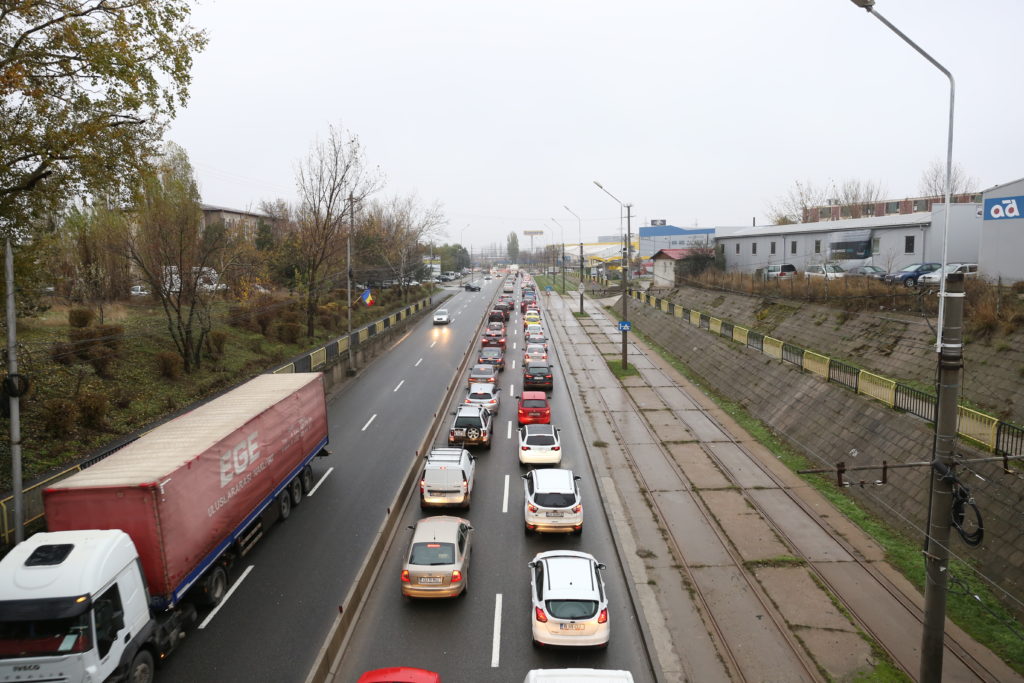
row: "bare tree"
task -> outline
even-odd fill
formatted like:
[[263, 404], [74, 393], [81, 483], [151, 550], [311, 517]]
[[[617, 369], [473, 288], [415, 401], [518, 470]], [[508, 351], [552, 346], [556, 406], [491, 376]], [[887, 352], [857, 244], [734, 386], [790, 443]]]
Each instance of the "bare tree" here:
[[863, 213], [863, 205], [877, 202], [884, 199], [886, 190], [880, 182], [868, 181], [862, 181], [854, 179], [847, 179], [835, 188], [834, 198], [838, 200], [839, 205], [850, 208], [850, 217], [855, 218], [861, 217]]
[[188, 373], [200, 366], [203, 341], [212, 327], [210, 312], [212, 300], [219, 287], [219, 279], [214, 266], [224, 264], [232, 245], [229, 232], [221, 222], [204, 226], [198, 188], [186, 152], [170, 142], [154, 171], [144, 174], [143, 183], [134, 200], [135, 224], [126, 223], [121, 237], [128, 256], [164, 309], [171, 337]]
[[[932, 197], [944, 197], [946, 181], [946, 166], [944, 161], [934, 159], [922, 173], [919, 185], [919, 192], [921, 196]], [[951, 181], [952, 195], [956, 195], [970, 193], [976, 191], [978, 180], [969, 176], [960, 164], [956, 162], [951, 169]]]
[[299, 286], [305, 295], [307, 336], [313, 336], [317, 310], [321, 297], [336, 280], [331, 274], [344, 271], [341, 265], [345, 248], [346, 215], [383, 184], [378, 169], [367, 169], [363, 148], [357, 137], [341, 128], [331, 125], [326, 141], [315, 141], [307, 157], [299, 164], [296, 177], [299, 194], [299, 205], [294, 213], [299, 261], [298, 266]]
[[366, 215], [364, 225], [371, 234], [379, 256], [398, 279], [404, 296], [406, 292], [406, 282], [408, 275], [420, 267], [423, 244], [437, 236], [445, 221], [443, 211], [439, 204], [423, 208], [415, 196], [395, 197], [385, 202], [373, 203]]
[[824, 205], [829, 198], [827, 188], [818, 187], [809, 181], [795, 181], [793, 186], [786, 194], [768, 206], [768, 218], [774, 224], [780, 225], [800, 223], [804, 221], [806, 210], [815, 207]]

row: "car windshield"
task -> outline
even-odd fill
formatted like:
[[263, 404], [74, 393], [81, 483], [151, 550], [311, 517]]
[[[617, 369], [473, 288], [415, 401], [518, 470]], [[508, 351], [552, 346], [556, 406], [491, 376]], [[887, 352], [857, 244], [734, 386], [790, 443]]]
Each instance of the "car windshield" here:
[[913, 264], [903, 268], [900, 272], [913, 272], [920, 268], [922, 264]]
[[0, 656], [7, 658], [33, 657], [63, 655], [74, 652], [85, 652], [92, 649], [89, 612], [77, 616], [64, 618], [0, 622]]
[[523, 402], [523, 408], [529, 408], [538, 409], [546, 407], [546, 401], [538, 399], [524, 399]]
[[483, 400], [492, 398], [493, 396], [492, 392], [482, 391], [478, 391], [469, 393], [469, 398], [472, 399]]
[[828, 272], [836, 273], [845, 272], [841, 267], [833, 265], [826, 265], [825, 268]]
[[572, 506], [575, 502], [575, 497], [574, 493], [556, 492], [539, 493], [539, 492], [534, 495], [534, 501], [537, 505], [548, 508], [564, 508]]
[[448, 313], [447, 309], [439, 309], [436, 313], [436, 315], [442, 316], [446, 316], [449, 314]]
[[409, 564], [416, 565], [434, 566], [452, 564], [455, 557], [454, 548], [454, 544], [450, 543], [429, 542], [413, 543]]
[[481, 353], [481, 357], [488, 358], [499, 358], [501, 355], [501, 349], [491, 347], [483, 349]]
[[551, 446], [556, 444], [555, 436], [542, 434], [540, 434], [527, 436], [526, 443], [532, 446]]
[[527, 366], [527, 372], [531, 374], [545, 374], [549, 372], [548, 366], [542, 365], [531, 365], [533, 364]]
[[559, 619], [587, 619], [592, 617], [596, 614], [598, 606], [597, 601], [581, 600], [548, 600], [546, 603], [546, 611], [552, 616]]

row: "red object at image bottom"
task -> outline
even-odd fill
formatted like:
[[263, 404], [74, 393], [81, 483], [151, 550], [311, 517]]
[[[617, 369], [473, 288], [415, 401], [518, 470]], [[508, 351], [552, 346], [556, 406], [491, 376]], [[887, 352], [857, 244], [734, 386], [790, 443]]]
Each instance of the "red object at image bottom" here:
[[439, 674], [421, 669], [409, 667], [392, 667], [365, 672], [356, 683], [442, 683]]

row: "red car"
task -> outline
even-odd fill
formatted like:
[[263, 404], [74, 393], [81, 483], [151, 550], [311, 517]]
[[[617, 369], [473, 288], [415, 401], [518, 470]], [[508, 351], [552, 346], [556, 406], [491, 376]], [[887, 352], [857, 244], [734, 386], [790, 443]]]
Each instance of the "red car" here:
[[551, 420], [550, 405], [544, 391], [524, 391], [518, 400], [518, 423], [520, 427], [527, 424], [550, 424]]
[[441, 683], [441, 679], [439, 674], [425, 670], [411, 667], [392, 667], [370, 671], [361, 675], [356, 683]]

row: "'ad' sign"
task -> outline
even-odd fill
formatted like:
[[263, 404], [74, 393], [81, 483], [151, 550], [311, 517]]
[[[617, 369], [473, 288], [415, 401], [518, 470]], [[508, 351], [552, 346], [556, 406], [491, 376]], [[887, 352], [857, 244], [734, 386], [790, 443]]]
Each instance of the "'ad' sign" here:
[[1013, 197], [997, 198], [986, 199], [984, 203], [984, 220], [1013, 219], [1021, 217], [1021, 207], [1024, 207], [1024, 196], [1017, 196]]

